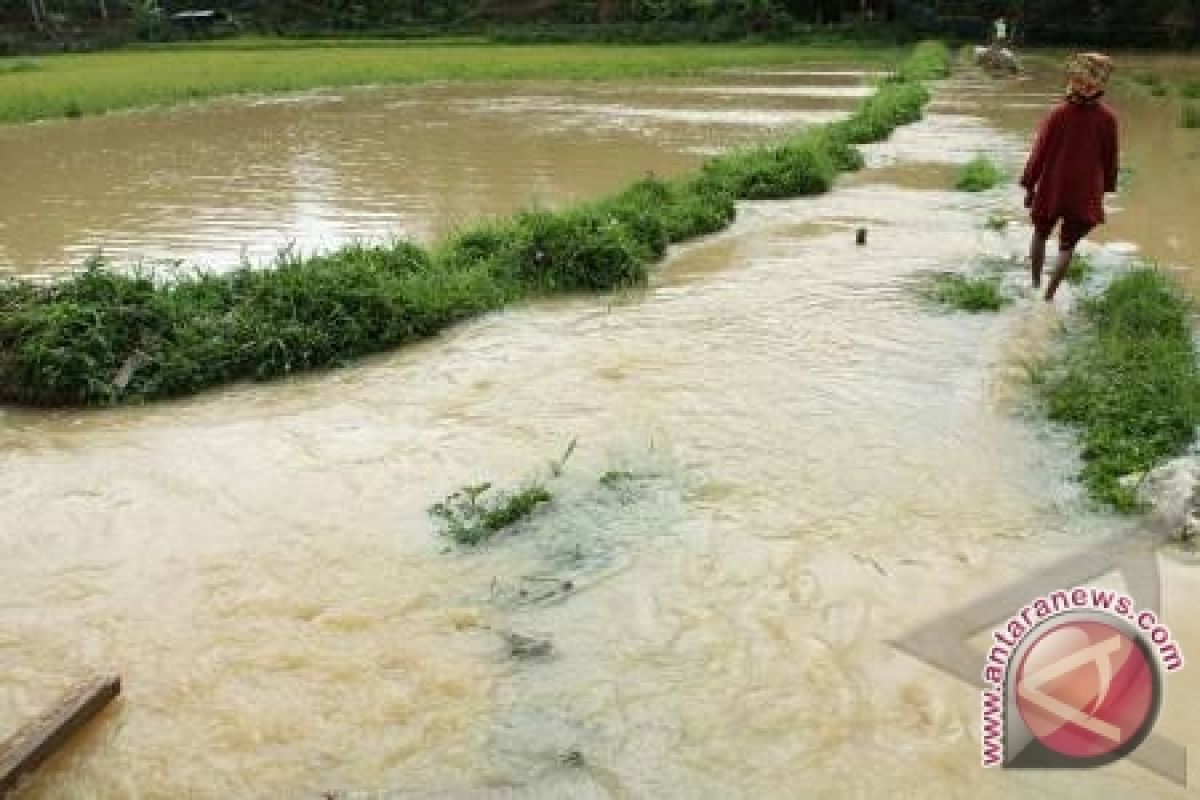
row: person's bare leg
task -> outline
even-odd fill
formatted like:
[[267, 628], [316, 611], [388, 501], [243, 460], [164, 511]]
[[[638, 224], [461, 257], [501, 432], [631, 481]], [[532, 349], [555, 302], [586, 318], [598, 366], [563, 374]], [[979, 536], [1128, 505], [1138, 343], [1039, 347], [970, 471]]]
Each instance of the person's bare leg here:
[[1043, 269], [1044, 265], [1046, 244], [1048, 236], [1041, 236], [1036, 229], [1033, 234], [1030, 249], [1030, 256], [1032, 276], [1032, 284], [1034, 289], [1040, 288]]
[[1066, 275], [1074, 254], [1074, 248], [1067, 250], [1060, 250], [1058, 256], [1056, 263], [1045, 293], [1045, 301], [1052, 301], [1057, 290], [1060, 284]]

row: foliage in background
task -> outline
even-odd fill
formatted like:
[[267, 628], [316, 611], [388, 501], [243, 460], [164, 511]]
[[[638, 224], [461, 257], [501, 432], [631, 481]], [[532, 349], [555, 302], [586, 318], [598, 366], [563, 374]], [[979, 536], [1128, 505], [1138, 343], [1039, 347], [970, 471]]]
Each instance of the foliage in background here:
[[[1100, 47], [1184, 45], [1200, 41], [1200, 0], [1040, 0], [1020, 3], [1007, 0], [647, 0], [335, 0], [301, 3], [290, 0], [226, 0], [216, 6], [164, 0], [161, 4], [143, 0], [0, 0], [0, 56], [7, 42], [88, 47], [114, 42], [113, 34], [184, 38], [216, 32], [170, 21], [170, 12], [196, 8], [214, 8], [232, 13], [238, 30], [271, 35], [306, 36], [358, 34], [409, 36], [499, 31], [522, 41], [728, 41], [744, 38], [790, 38], [794, 40], [833, 36], [856, 41], [909, 41], [925, 34], [986, 42], [995, 16], [1009, 15], [1011, 35], [1018, 44], [1068, 43]], [[164, 9], [163, 20], [147, 20], [144, 7]]]

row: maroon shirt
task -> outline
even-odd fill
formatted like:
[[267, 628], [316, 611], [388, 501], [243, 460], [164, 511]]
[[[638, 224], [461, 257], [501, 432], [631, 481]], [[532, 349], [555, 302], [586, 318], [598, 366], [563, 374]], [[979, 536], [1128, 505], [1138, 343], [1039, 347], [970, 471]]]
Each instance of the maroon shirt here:
[[1076, 102], [1066, 101], [1053, 110], [1042, 124], [1020, 184], [1035, 195], [1031, 213], [1035, 219], [1052, 220], [1064, 218], [1095, 225], [1104, 222], [1103, 193], [1116, 191], [1118, 167], [1118, 131], [1116, 117], [1108, 107], [1098, 102]]

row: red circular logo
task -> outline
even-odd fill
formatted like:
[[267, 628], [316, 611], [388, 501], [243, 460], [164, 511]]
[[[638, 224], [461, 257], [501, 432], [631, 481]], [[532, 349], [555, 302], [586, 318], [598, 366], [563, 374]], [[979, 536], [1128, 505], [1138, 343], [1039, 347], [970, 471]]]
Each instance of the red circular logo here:
[[1153, 724], [1157, 713], [1157, 675], [1144, 646], [1117, 627], [1101, 622], [1080, 620], [1061, 623], [1042, 634], [1025, 653], [1018, 670], [1015, 696], [1017, 708], [1029, 732], [1048, 748], [1069, 758], [1084, 759], [1106, 756], [1130, 745], [1135, 747]]

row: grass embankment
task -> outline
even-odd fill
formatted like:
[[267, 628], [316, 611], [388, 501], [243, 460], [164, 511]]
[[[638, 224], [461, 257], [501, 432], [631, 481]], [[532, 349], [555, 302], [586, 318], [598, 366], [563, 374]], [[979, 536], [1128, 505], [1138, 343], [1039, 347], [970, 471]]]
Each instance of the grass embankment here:
[[529, 212], [462, 232], [429, 251], [404, 243], [389, 247], [350, 247], [318, 257], [285, 261], [272, 270], [247, 269], [162, 283], [148, 277], [120, 275], [96, 265], [72, 279], [45, 289], [23, 284], [0, 285], [0, 400], [36, 405], [107, 404], [180, 395], [242, 378], [262, 379], [330, 365], [428, 336], [453, 323], [521, 298], [556, 292], [611, 289], [643, 284], [650, 264], [662, 256], [668, 244], [723, 229], [734, 219], [736, 199], [818, 194], [829, 189], [839, 171], [859, 167], [862, 157], [852, 145], [885, 138], [895, 127], [918, 119], [929, 96], [920, 80], [946, 74], [949, 61], [944, 47], [930, 43], [916, 47], [898, 77], [882, 85], [848, 120], [801, 132], [785, 142], [711, 159], [698, 174], [669, 181], [648, 178], [611, 197], [559, 213]]
[[582, 79], [624, 79], [691, 75], [716, 68], [764, 66], [810, 62], [839, 62], [891, 65], [902, 57], [901, 50], [842, 46], [799, 47], [780, 45], [677, 45], [653, 46], [557, 45], [535, 46], [490, 45], [468, 42], [431, 45], [388, 41], [279, 42], [270, 40], [233, 41], [213, 45], [177, 45], [87, 54], [58, 55], [34, 59], [0, 59], [0, 123], [95, 114], [113, 110], [173, 104], [231, 94], [284, 92], [324, 87], [379, 84], [400, 84], [439, 80]]
[[1166, 458], [1180, 453], [1190, 442], [1200, 421], [1200, 374], [1193, 345], [1192, 306], [1163, 273], [1145, 267], [1117, 278], [1104, 293], [1083, 303], [1084, 327], [1065, 349], [1035, 371], [1035, 380], [1052, 419], [1078, 427], [1085, 465], [1081, 477], [1094, 498], [1128, 511], [1136, 506], [1136, 488], [1121, 483], [1121, 477], [1145, 472]]

